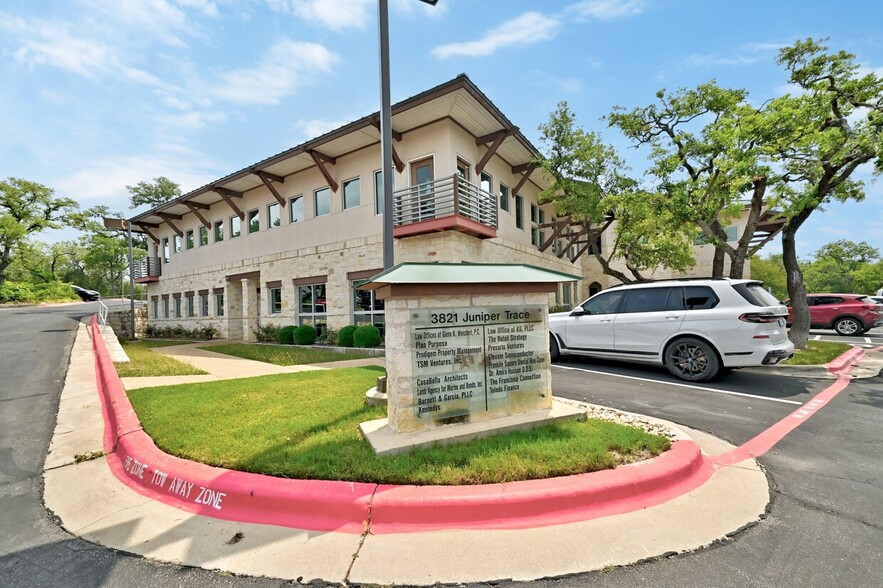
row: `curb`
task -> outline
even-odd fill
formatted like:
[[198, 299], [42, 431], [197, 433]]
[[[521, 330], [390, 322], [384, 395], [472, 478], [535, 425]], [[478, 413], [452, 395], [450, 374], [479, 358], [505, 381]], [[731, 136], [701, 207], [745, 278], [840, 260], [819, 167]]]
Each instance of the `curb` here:
[[862, 347], [854, 347], [823, 366], [827, 369], [829, 373], [837, 375], [846, 370], [863, 358], [866, 352]]
[[522, 529], [573, 522], [636, 510], [663, 503], [703, 485], [713, 474], [713, 465], [694, 441], [675, 441], [669, 451], [656, 458], [611, 470], [550, 479], [471, 486], [401, 486], [337, 481], [293, 480], [217, 468], [171, 456], [162, 452], [142, 429], [100, 335], [95, 316], [91, 324], [93, 350], [96, 356], [97, 381], [105, 422], [104, 446], [109, 466], [116, 478], [141, 494], [192, 513], [233, 521], [275, 525], [310, 530], [362, 534], [370, 524], [372, 534], [399, 533], [449, 529]]

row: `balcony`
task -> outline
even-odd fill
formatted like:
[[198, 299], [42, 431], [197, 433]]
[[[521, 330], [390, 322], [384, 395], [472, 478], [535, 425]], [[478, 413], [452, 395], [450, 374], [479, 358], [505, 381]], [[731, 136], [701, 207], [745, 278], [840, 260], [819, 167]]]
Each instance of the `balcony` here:
[[449, 230], [455, 230], [483, 239], [497, 237], [497, 202], [495, 196], [464, 180], [457, 173], [453, 176], [399, 190], [393, 193], [393, 236], [398, 238]]
[[143, 259], [133, 261], [133, 274], [135, 283], [143, 283], [158, 282], [161, 275], [161, 269], [162, 265], [159, 257], [148, 257]]

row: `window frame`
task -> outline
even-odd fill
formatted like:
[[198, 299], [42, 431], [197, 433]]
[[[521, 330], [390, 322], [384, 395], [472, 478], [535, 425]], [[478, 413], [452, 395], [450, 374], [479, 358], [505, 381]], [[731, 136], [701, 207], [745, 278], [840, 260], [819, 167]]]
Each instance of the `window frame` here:
[[224, 316], [224, 307], [225, 301], [224, 296], [225, 296], [224, 292], [218, 292], [214, 294], [215, 300], [215, 316], [220, 317]]
[[[319, 333], [323, 332], [327, 324], [327, 283], [304, 284], [297, 285], [296, 296], [297, 325], [302, 325], [309, 324], [315, 327]], [[307, 290], [310, 292], [310, 311], [303, 311], [304, 301], [303, 292]], [[320, 298], [317, 294], [317, 288], [322, 288], [322, 292], [325, 303], [321, 305], [323, 309], [321, 312], [317, 310], [320, 305], [316, 302]]]
[[194, 230], [192, 229], [185, 230], [184, 245], [185, 250], [191, 250], [195, 248]]
[[161, 243], [161, 255], [164, 263], [169, 263], [170, 259], [170, 246], [168, 237], [163, 237]]
[[186, 296], [186, 318], [193, 318], [196, 316], [195, 307], [195, 296]]
[[[282, 226], [281, 205], [277, 200], [267, 205], [267, 229], [269, 230], [280, 227]], [[274, 212], [275, 210], [276, 224], [273, 223]]]
[[[306, 220], [306, 215], [304, 198], [304, 194], [299, 194], [290, 198], [289, 199], [289, 220], [290, 224], [295, 224]], [[294, 219], [294, 214], [295, 208], [299, 208], [302, 216], [298, 219]]]
[[[341, 196], [342, 210], [346, 210], [358, 208], [361, 204], [361, 193], [360, 176], [351, 178], [342, 182], [341, 187]], [[357, 184], [358, 190], [356, 196], [356, 200], [355, 204], [348, 204], [347, 199], [347, 187]]]
[[209, 245], [209, 233], [208, 228], [201, 224], [198, 229], [198, 244], [200, 247]]
[[246, 212], [246, 222], [247, 230], [248, 234], [254, 234], [260, 232], [260, 218], [259, 209], [252, 209]]
[[524, 199], [522, 195], [516, 193], [515, 198], [515, 223], [517, 229], [524, 230]]
[[500, 209], [506, 211], [507, 213], [511, 213], [509, 201], [510, 195], [510, 190], [508, 186], [501, 182], [497, 185], [499, 185], [499, 205]]
[[224, 241], [224, 219], [213, 222], [214, 242], [216, 243]]
[[242, 233], [242, 219], [238, 215], [234, 215], [229, 218], [230, 232], [230, 240], [241, 237]]
[[[376, 297], [376, 290], [367, 291], [359, 290], [360, 286], [369, 280], [354, 280], [351, 282], [352, 320], [354, 325], [372, 325], [378, 328], [383, 336], [385, 329], [385, 304], [383, 300]], [[365, 310], [358, 310], [360, 307], [359, 297], [367, 297], [369, 302], [369, 309]]]
[[200, 317], [209, 317], [209, 311], [208, 294], [200, 294]]
[[173, 242], [172, 249], [173, 253], [180, 253], [182, 250], [182, 237], [176, 233], [173, 237]]
[[282, 314], [282, 288], [281, 287], [272, 287], [268, 289], [268, 314]]
[[[331, 190], [329, 186], [323, 187], [313, 191], [314, 218], [318, 218], [322, 216], [327, 216], [331, 214], [332, 208]], [[319, 214], [319, 197], [320, 193], [323, 193], [323, 200], [327, 200], [327, 212]]]

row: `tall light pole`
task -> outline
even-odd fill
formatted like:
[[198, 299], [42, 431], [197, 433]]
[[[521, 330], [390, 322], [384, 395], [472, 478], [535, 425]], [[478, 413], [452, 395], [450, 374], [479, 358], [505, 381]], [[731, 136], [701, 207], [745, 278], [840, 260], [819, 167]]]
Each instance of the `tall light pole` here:
[[[380, 119], [382, 170], [383, 193], [384, 197], [383, 218], [383, 268], [388, 269], [394, 265], [393, 210], [392, 134], [391, 119], [389, 44], [388, 0], [378, 0], [379, 45], [380, 71], [380, 88], [381, 98]], [[434, 7], [438, 0], [419, 0]]]

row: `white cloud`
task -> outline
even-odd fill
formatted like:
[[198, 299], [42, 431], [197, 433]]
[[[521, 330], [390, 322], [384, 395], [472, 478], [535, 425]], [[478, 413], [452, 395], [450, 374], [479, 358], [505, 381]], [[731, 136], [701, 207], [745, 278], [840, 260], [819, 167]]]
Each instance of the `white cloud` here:
[[187, 47], [185, 41], [176, 33], [181, 32], [191, 35], [196, 33], [196, 25], [188, 19], [186, 12], [166, 0], [79, 0], [87, 14], [100, 16], [101, 20], [116, 23], [133, 38], [141, 38], [147, 33], [147, 40], [156, 40], [168, 45], [178, 47]]
[[528, 75], [528, 79], [536, 86], [547, 90], [551, 87], [555, 87], [558, 93], [574, 94], [581, 92], [584, 88], [583, 82], [579, 78], [571, 77], [566, 78], [555, 76], [547, 72], [533, 71]]
[[183, 7], [196, 9], [207, 16], [214, 17], [218, 16], [218, 10], [216, 4], [208, 0], [176, 0], [177, 3]]
[[165, 124], [172, 128], [179, 129], [199, 129], [212, 124], [216, 124], [225, 121], [227, 117], [223, 111], [187, 111], [179, 114], [165, 115], [159, 117], [160, 122]]
[[612, 20], [634, 16], [643, 12], [646, 4], [645, 0], [583, 0], [567, 7], [566, 11], [574, 15], [577, 19], [586, 20]]
[[765, 59], [764, 57], [753, 55], [742, 55], [736, 54], [726, 55], [722, 55], [718, 53], [710, 54], [697, 54], [691, 55], [681, 62], [680, 67], [690, 69], [694, 68], [705, 69], [709, 69], [713, 67], [730, 66], [741, 66], [755, 64]]
[[280, 12], [292, 14], [307, 20], [317, 22], [328, 28], [337, 31], [353, 28], [363, 28], [370, 20], [376, 5], [375, 0], [267, 0], [267, 5], [273, 10]]
[[486, 32], [480, 40], [442, 45], [432, 49], [432, 54], [439, 59], [444, 59], [455, 56], [477, 57], [490, 55], [502, 48], [517, 45], [528, 45], [551, 39], [556, 35], [561, 25], [559, 19], [537, 12], [527, 12], [516, 18], [505, 22]]
[[302, 132], [302, 139], [308, 140], [316, 137], [343, 126], [349, 122], [351, 122], [343, 120], [317, 119], [297, 120], [294, 124], [296, 129]]
[[256, 66], [224, 72], [220, 76], [220, 80], [214, 89], [214, 95], [221, 99], [240, 104], [262, 104], [269, 105], [278, 104], [284, 97], [294, 94], [303, 86], [310, 83], [312, 73], [329, 73], [339, 57], [320, 44], [297, 42], [286, 39], [272, 46], [267, 55], [260, 59]]

